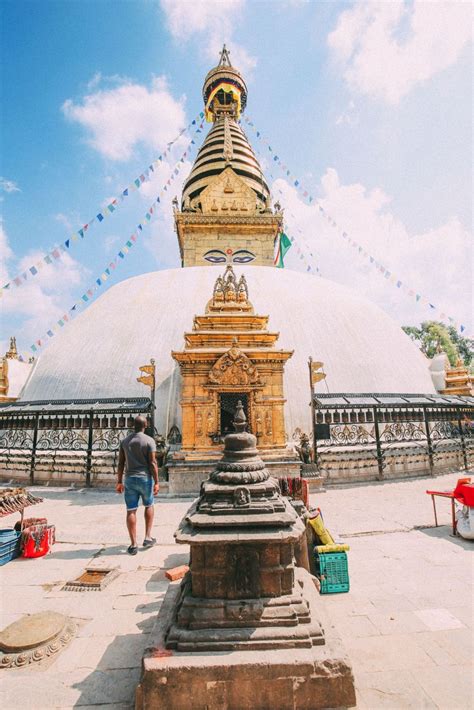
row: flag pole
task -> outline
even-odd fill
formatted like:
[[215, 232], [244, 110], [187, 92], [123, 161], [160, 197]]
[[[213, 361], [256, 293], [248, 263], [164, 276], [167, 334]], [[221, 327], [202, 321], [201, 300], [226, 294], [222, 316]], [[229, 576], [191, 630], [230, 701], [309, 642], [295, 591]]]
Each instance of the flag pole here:
[[155, 400], [155, 388], [156, 384], [155, 371], [155, 360], [152, 358], [150, 361], [153, 368], [153, 378], [151, 390], [151, 397], [152, 405], [151, 418], [150, 416], [151, 422], [151, 426], [152, 436], [155, 437], [155, 407], [156, 409]]
[[309, 373], [310, 392], [311, 398], [310, 402], [311, 410], [312, 435], [313, 443], [313, 455], [314, 463], [317, 463], [317, 446], [316, 441], [315, 418], [314, 395], [312, 375], [312, 357], [310, 356], [308, 361]]

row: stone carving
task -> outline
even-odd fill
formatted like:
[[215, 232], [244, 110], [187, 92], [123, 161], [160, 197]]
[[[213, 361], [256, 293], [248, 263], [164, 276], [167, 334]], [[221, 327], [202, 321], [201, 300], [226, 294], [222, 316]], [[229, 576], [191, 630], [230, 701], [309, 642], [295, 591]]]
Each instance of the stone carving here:
[[234, 490], [234, 507], [241, 507], [246, 506], [250, 504], [250, 492], [248, 488], [244, 487], [239, 487]]
[[209, 435], [214, 433], [215, 422], [214, 421], [214, 415], [212, 411], [210, 410], [207, 415], [207, 426], [206, 424], [207, 434]]
[[228, 265], [224, 276], [224, 296], [226, 302], [235, 302], [237, 299], [237, 285], [236, 278], [231, 265]]
[[201, 412], [198, 412], [196, 416], [196, 435], [201, 436], [203, 432], [202, 427], [202, 416]]
[[32, 663], [43, 661], [56, 654], [69, 643], [76, 632], [76, 625], [71, 619], [55, 612], [40, 612], [18, 620], [5, 629], [0, 635], [0, 668], [18, 668], [26, 666]]
[[249, 358], [237, 347], [234, 344], [230, 349], [219, 358], [209, 372], [209, 383], [216, 385], [249, 386], [247, 385], [260, 386], [264, 384], [261, 380], [257, 369]]
[[175, 425], [173, 425], [170, 430], [168, 434], [167, 440], [169, 444], [174, 445], [181, 444], [182, 440], [182, 436], [180, 431], [178, 427]]
[[271, 413], [268, 409], [265, 416], [265, 431], [267, 436], [271, 436], [272, 434], [272, 417]]
[[296, 445], [296, 450], [303, 464], [308, 464], [312, 463], [313, 459], [313, 450], [310, 443], [309, 438], [307, 434], [303, 432], [300, 436], [300, 446]]
[[244, 275], [242, 274], [239, 280], [237, 288], [238, 296], [238, 301], [248, 301], [249, 295], [247, 283]]
[[213, 299], [214, 303], [223, 302], [224, 300], [224, 282], [222, 276], [218, 276], [214, 288], [213, 295]]

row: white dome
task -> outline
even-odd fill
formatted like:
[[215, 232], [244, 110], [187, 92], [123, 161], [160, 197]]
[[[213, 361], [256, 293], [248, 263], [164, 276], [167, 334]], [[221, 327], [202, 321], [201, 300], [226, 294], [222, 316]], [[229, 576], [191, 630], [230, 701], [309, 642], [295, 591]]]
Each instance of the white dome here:
[[[169, 353], [184, 348], [184, 333], [192, 329], [194, 315], [203, 314], [220, 269], [210, 266], [168, 270], [144, 274], [124, 281], [111, 288], [54, 339], [39, 360], [23, 394], [23, 400], [78, 399], [148, 396], [149, 389], [137, 382], [138, 368], [152, 358], [156, 359], [157, 389], [156, 397], [157, 411], [156, 424], [160, 433], [166, 433], [174, 423], [180, 427], [180, 370]], [[435, 393], [426, 360], [416, 346], [394, 321], [375, 305], [338, 284], [307, 274], [261, 266], [235, 268], [237, 277], [244, 271], [248, 283], [250, 300], [257, 314], [270, 316], [269, 329], [281, 333], [276, 347], [295, 351], [285, 368], [286, 430], [290, 436], [297, 427], [307, 431], [310, 427], [307, 357], [323, 361], [327, 379], [316, 386], [317, 391], [338, 393]]]

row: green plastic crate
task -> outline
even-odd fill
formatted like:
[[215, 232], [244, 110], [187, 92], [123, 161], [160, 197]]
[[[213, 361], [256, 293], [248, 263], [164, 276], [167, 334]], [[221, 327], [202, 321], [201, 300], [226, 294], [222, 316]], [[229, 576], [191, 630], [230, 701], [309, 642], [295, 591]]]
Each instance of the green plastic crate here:
[[346, 552], [335, 552], [329, 553], [319, 554], [317, 559], [318, 575], [320, 579], [321, 586], [320, 591], [321, 594], [331, 594], [335, 593], [348, 592], [350, 588], [347, 554]]

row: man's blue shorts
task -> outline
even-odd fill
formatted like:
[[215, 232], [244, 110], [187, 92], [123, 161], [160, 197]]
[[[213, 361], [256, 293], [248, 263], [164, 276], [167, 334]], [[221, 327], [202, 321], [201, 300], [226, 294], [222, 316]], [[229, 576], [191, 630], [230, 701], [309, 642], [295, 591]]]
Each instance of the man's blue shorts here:
[[144, 506], [149, 507], [154, 504], [153, 487], [153, 479], [150, 475], [146, 477], [130, 475], [132, 476], [125, 476], [124, 490], [124, 494], [127, 511], [135, 511], [138, 507], [140, 498], [141, 498]]

